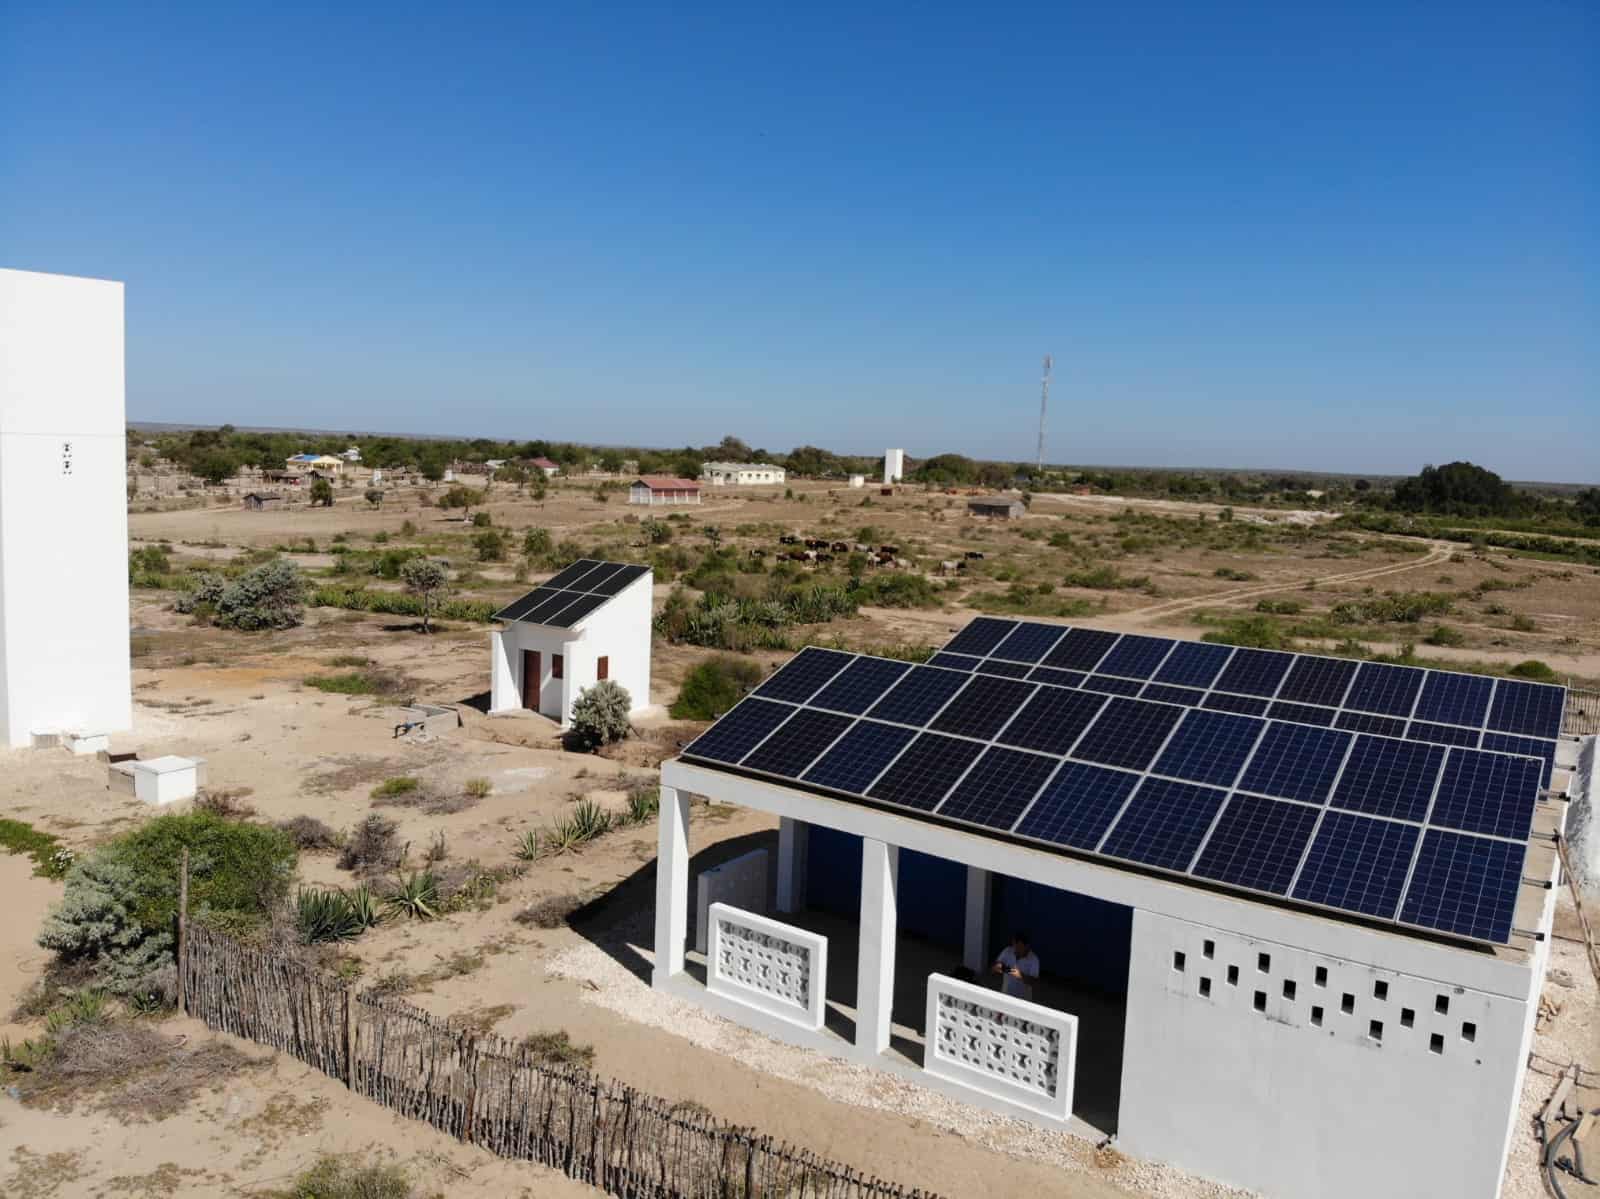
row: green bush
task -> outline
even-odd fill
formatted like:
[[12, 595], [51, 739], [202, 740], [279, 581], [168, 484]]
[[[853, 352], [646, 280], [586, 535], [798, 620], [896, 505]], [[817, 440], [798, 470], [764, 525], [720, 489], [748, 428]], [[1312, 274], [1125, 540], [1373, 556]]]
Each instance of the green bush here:
[[179, 612], [208, 614], [216, 626], [249, 631], [293, 628], [303, 622], [305, 582], [297, 566], [288, 561], [274, 560], [254, 568], [230, 581], [217, 574], [203, 572], [195, 576], [192, 586], [178, 598], [175, 606]]
[[570, 722], [570, 737], [582, 748], [590, 749], [627, 738], [631, 731], [631, 696], [617, 681], [608, 679], [599, 681], [579, 694], [573, 705]]
[[38, 937], [39, 944], [69, 960], [91, 963], [108, 989], [124, 994], [138, 988], [149, 975], [170, 962], [176, 918], [181, 850], [187, 848], [190, 856], [190, 909], [195, 918], [217, 920], [236, 927], [258, 925], [286, 897], [297, 857], [293, 841], [282, 829], [225, 819], [203, 810], [159, 817], [99, 848], [68, 870], [64, 898], [52, 909]]
[[343, 1157], [330, 1155], [320, 1158], [314, 1166], [297, 1177], [291, 1185], [288, 1195], [289, 1199], [413, 1199], [415, 1192], [403, 1168], [391, 1165], [363, 1164]]
[[1525, 660], [1510, 668], [1508, 674], [1515, 677], [1536, 681], [1554, 683], [1559, 681], [1559, 677], [1553, 669], [1545, 663], [1539, 660]]
[[1426, 644], [1444, 647], [1456, 647], [1465, 644], [1466, 636], [1454, 627], [1440, 623], [1424, 639]]
[[[499, 530], [486, 529], [471, 538], [478, 561], [489, 562], [503, 561], [506, 555], [507, 536]], [[477, 516], [488, 516], [485, 512]]]
[[1260, 599], [1256, 605], [1256, 612], [1273, 615], [1297, 615], [1304, 610], [1304, 605], [1301, 601], [1289, 599]]
[[729, 710], [760, 683], [764, 676], [760, 666], [749, 659], [718, 655], [694, 667], [685, 678], [677, 699], [669, 709], [671, 717], [688, 720], [715, 720]]
[[370, 797], [375, 800], [395, 797], [412, 793], [418, 790], [420, 786], [420, 780], [411, 776], [400, 776], [387, 779], [373, 788], [370, 793]]
[[[312, 606], [421, 618], [426, 605], [420, 596], [397, 592], [332, 586], [315, 589], [308, 598]], [[486, 601], [435, 599], [430, 606], [431, 614], [442, 619], [486, 623], [502, 605]]]
[[939, 607], [941, 602], [932, 585], [926, 577], [921, 574], [884, 572], [865, 577], [851, 586], [851, 598], [863, 605], [894, 608], [918, 608]]
[[1334, 605], [1329, 614], [1334, 624], [1404, 623], [1417, 623], [1427, 616], [1445, 615], [1453, 610], [1453, 597], [1447, 594], [1428, 592], [1388, 593], [1377, 598], [1344, 602]]
[[0, 818], [0, 848], [14, 854], [27, 854], [34, 862], [34, 875], [58, 879], [64, 877], [74, 858], [73, 852], [60, 846], [58, 838], [51, 834], [40, 832], [25, 822], [9, 818]]

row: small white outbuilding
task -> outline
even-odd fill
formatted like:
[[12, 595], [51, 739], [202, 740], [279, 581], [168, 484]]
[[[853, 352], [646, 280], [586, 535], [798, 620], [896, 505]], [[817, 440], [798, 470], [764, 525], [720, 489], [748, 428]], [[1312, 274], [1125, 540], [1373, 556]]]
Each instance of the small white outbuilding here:
[[598, 680], [614, 680], [628, 692], [635, 713], [649, 706], [653, 573], [645, 566], [580, 559], [496, 614], [503, 627], [491, 633], [491, 715], [530, 709], [568, 726], [574, 700]]

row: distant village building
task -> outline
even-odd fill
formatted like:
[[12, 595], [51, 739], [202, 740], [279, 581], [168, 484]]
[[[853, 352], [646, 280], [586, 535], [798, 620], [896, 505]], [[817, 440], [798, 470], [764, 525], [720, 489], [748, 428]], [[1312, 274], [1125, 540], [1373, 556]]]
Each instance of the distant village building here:
[[575, 699], [600, 680], [614, 680], [628, 692], [633, 713], [650, 705], [652, 577], [649, 567], [581, 559], [494, 615], [504, 626], [491, 633], [491, 714], [532, 709], [567, 726]]
[[560, 472], [561, 468], [559, 464], [546, 457], [541, 456], [531, 460], [530, 467], [541, 471], [547, 478], [552, 477]]
[[345, 465], [345, 460], [340, 457], [324, 454], [302, 453], [288, 457], [285, 464], [288, 471], [304, 475], [314, 474], [320, 476], [340, 473]]
[[864, 475], [858, 474], [851, 474], [848, 478], [848, 485], [852, 488], [863, 488], [865, 484], [865, 479]]
[[787, 479], [785, 469], [770, 463], [752, 463], [708, 462], [702, 465], [701, 476], [702, 481], [718, 486], [735, 485], [783, 485]]
[[352, 445], [342, 452], [340, 456], [344, 461], [353, 465], [361, 463], [361, 452], [358, 446]]
[[701, 500], [701, 488], [698, 482], [678, 477], [662, 476], [641, 476], [629, 488], [629, 504], [655, 505], [668, 505], [699, 504]]
[[1019, 497], [1006, 496], [976, 497], [968, 500], [968, 514], [977, 517], [1006, 520], [1021, 518], [1026, 514], [1026, 508]]
[[896, 448], [886, 450], [884, 462], [883, 484], [887, 486], [896, 484], [902, 481], [904, 473], [905, 450]]
[[285, 501], [285, 497], [281, 493], [259, 492], [247, 492], [243, 497], [242, 505], [245, 509], [252, 510], [278, 509], [282, 507]]

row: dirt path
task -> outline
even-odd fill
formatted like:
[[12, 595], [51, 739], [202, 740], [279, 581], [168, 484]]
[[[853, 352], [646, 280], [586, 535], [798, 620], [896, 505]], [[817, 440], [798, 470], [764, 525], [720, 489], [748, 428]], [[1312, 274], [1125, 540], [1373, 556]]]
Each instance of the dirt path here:
[[1402, 563], [1326, 575], [1288, 583], [1267, 584], [1200, 596], [1162, 602], [1122, 614], [1127, 619], [1158, 620], [1208, 606], [1225, 605], [1287, 591], [1302, 589], [1311, 583], [1319, 585], [1361, 582], [1447, 562], [1453, 549], [1443, 543], [1431, 542], [1429, 552], [1424, 556]]
[[33, 875], [33, 860], [27, 856], [0, 851], [0, 895], [5, 895], [6, 915], [0, 922], [0, 1035], [17, 1039], [26, 1035], [21, 1026], [9, 1023], [11, 1013], [42, 968], [49, 955], [37, 945], [34, 939], [49, 907], [61, 895], [61, 884]]

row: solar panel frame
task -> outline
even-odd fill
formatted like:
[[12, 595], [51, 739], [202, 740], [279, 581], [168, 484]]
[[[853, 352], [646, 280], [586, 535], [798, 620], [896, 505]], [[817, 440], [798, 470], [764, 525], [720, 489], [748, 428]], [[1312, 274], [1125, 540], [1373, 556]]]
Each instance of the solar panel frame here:
[[1344, 699], [1346, 709], [1392, 717], [1409, 717], [1428, 673], [1420, 668], [1373, 662], [1366, 662], [1361, 664]]
[[1001, 746], [990, 746], [973, 764], [935, 810], [939, 816], [999, 831], [1008, 831], [1021, 817], [1036, 796], [1062, 764], [1062, 759]]
[[[490, 619], [543, 625], [547, 627], [568, 627], [581, 620], [649, 571], [649, 567], [636, 564], [607, 562], [591, 559], [579, 559], [527, 593], [495, 612]], [[592, 602], [579, 602], [591, 596]]]
[[872, 705], [910, 669], [910, 663], [862, 656], [855, 659], [814, 694], [808, 702], [813, 706], [860, 716]]
[[795, 703], [803, 703], [819, 692], [848, 666], [853, 659], [849, 654], [817, 647], [806, 647], [761, 683], [752, 694], [758, 697]]
[[1037, 684], [985, 675], [974, 675], [965, 686], [951, 698], [934, 718], [927, 723], [928, 728], [937, 732], [952, 733], [987, 741], [992, 739], [1020, 710], [1039, 688]]
[[1016, 622], [981, 616], [969, 622], [942, 648], [947, 652], [985, 656], [1013, 632]]
[[1151, 678], [1171, 652], [1175, 643], [1168, 639], [1132, 634], [1126, 634], [1119, 638], [1113, 647], [1096, 666], [1096, 673], [1144, 681]]
[[1227, 791], [1146, 775], [1097, 849], [1103, 855], [1179, 873], [1185, 872], [1203, 842], [1215, 818], [1227, 798]]
[[1289, 891], [1290, 898], [1335, 910], [1384, 919], [1393, 919], [1399, 908], [1408, 881], [1411, 864], [1422, 829], [1418, 826], [1329, 809], [1324, 812]]
[[1217, 814], [1215, 824], [1196, 853], [1189, 873], [1205, 878], [1271, 894], [1285, 895], [1316, 827], [1321, 808], [1293, 802], [1235, 792]]
[[989, 656], [1007, 661], [1025, 663], [1031, 666], [1042, 661], [1064, 634], [1065, 630], [1056, 626], [1028, 623], [1018, 623], [1013, 632], [992, 649]]
[[1413, 720], [1478, 729], [1489, 712], [1495, 681], [1488, 677], [1430, 671], [1413, 712]]
[[1562, 731], [1568, 692], [1563, 686], [1499, 678], [1496, 683], [1490, 709], [1485, 721], [1485, 730], [1536, 738], [1556, 738]]
[[1404, 923], [1500, 944], [1509, 940], [1527, 849], [1527, 844], [1432, 828], [1425, 831], [1399, 915]]

